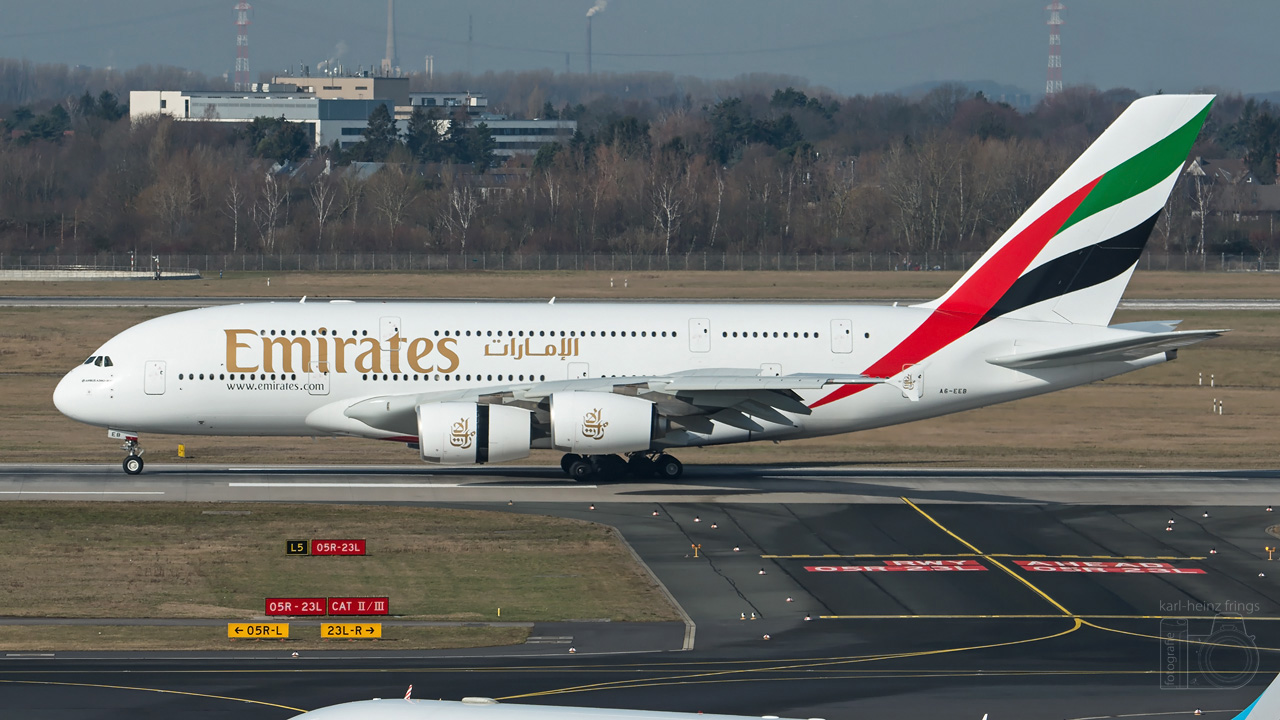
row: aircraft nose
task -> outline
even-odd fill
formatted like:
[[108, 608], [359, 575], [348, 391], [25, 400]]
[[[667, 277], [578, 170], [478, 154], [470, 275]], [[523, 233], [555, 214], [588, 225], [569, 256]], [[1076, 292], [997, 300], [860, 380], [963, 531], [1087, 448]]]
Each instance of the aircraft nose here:
[[81, 420], [80, 416], [84, 402], [85, 392], [79, 388], [81, 382], [72, 377], [78, 373], [74, 370], [60, 380], [53, 393], [53, 401], [56, 408], [64, 415], [76, 420]]

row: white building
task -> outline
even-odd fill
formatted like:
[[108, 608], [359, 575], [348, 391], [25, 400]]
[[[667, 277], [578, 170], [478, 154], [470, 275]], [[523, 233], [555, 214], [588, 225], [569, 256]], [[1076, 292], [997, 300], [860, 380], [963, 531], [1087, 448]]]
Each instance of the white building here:
[[[536, 153], [543, 145], [556, 142], [563, 143], [568, 142], [577, 130], [577, 122], [570, 120], [520, 120], [510, 119], [505, 115], [489, 113], [487, 96], [465, 92], [410, 92], [410, 103], [413, 108], [436, 109], [444, 119], [452, 119], [459, 108], [465, 110], [469, 124], [485, 123], [490, 130], [495, 141], [495, 154], [500, 157], [507, 157], [518, 154]], [[447, 124], [441, 131], [447, 131]]]
[[[283, 118], [288, 121], [301, 123], [308, 127], [314, 147], [330, 145], [337, 140], [344, 149], [360, 141], [369, 116], [378, 105], [385, 105], [390, 113], [395, 111], [391, 100], [375, 99], [326, 99], [307, 92], [298, 92], [295, 86], [272, 86], [263, 84], [256, 92], [232, 91], [131, 91], [129, 108], [132, 122], [149, 115], [166, 114], [178, 120], [247, 123], [258, 117]], [[283, 87], [278, 92], [272, 87]]]

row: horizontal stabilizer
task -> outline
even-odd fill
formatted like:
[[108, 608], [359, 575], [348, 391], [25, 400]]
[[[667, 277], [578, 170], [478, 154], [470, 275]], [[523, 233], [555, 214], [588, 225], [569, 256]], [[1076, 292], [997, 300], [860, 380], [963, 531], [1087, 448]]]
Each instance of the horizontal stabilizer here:
[[987, 362], [994, 365], [1015, 369], [1048, 368], [1099, 362], [1119, 362], [1139, 359], [1162, 352], [1173, 350], [1218, 337], [1229, 330], [1215, 330], [1159, 332], [1133, 336], [1117, 340], [1110, 340], [1048, 350], [989, 358]]

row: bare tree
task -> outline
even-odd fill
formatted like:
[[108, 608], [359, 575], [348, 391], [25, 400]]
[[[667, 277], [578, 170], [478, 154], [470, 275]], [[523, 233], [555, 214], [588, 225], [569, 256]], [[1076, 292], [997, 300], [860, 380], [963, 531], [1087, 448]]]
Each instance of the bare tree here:
[[287, 192], [282, 183], [272, 173], [267, 173], [257, 199], [250, 209], [250, 217], [257, 227], [263, 250], [268, 253], [274, 252], [277, 239], [277, 228], [283, 218]]
[[245, 197], [237, 174], [233, 171], [231, 175], [220, 211], [232, 221], [233, 239], [232, 253], [236, 252], [238, 248], [239, 224], [241, 212]]
[[461, 183], [456, 176], [446, 189], [445, 210], [442, 220], [450, 232], [451, 236], [459, 242], [459, 253], [464, 255], [468, 236], [468, 231], [476, 217], [479, 207], [479, 196], [465, 179]]
[[325, 174], [317, 178], [311, 185], [309, 192], [316, 213], [318, 229], [317, 236], [317, 251], [323, 250], [323, 239], [325, 224], [333, 213], [337, 192], [329, 175]]
[[415, 177], [411, 173], [407, 173], [400, 164], [388, 164], [367, 184], [373, 206], [388, 224], [389, 238], [394, 241], [396, 231], [403, 222], [409, 207], [417, 193]]
[[1199, 218], [1199, 230], [1196, 250], [1198, 254], [1204, 255], [1206, 251], [1206, 223], [1214, 195], [1214, 189], [1211, 183], [1205, 182], [1203, 175], [1196, 175], [1192, 187], [1192, 193], [1193, 213]]
[[166, 165], [158, 172], [154, 188], [155, 207], [159, 218], [170, 240], [176, 240], [185, 235], [189, 218], [196, 200], [197, 191], [195, 179], [195, 174], [184, 159]]
[[663, 160], [656, 163], [660, 166], [655, 172], [650, 191], [651, 213], [664, 240], [663, 256], [669, 256], [672, 238], [679, 231], [684, 212], [685, 195], [683, 166], [679, 163], [671, 160]]
[[718, 232], [720, 223], [725, 187], [724, 175], [719, 167], [717, 167], [714, 175], [716, 187], [716, 201], [715, 212], [709, 236], [708, 249], [713, 249]]

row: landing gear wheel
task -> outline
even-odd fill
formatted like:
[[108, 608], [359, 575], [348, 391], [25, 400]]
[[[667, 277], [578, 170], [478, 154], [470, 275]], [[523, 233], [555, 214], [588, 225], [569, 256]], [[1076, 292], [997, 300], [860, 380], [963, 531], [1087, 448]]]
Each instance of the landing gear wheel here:
[[144, 463], [141, 457], [136, 455], [129, 455], [123, 462], [123, 468], [126, 473], [132, 475], [138, 475], [143, 471]]
[[668, 480], [672, 480], [680, 478], [683, 473], [683, 466], [681, 462], [672, 456], [664, 454], [658, 457], [654, 462], [654, 464], [658, 477]]
[[570, 468], [573, 462], [581, 460], [581, 456], [573, 453], [569, 453], [562, 456], [560, 463], [563, 472], [570, 475]]
[[629, 457], [628, 462], [628, 470], [633, 477], [640, 478], [645, 478], [652, 477], [655, 472], [654, 462], [648, 456], [641, 454], [636, 454]]
[[580, 481], [585, 480], [593, 474], [594, 468], [590, 462], [580, 457], [569, 464], [567, 471], [568, 475], [575, 481]]
[[618, 455], [604, 455], [593, 458], [597, 461], [597, 472], [602, 479], [609, 480], [617, 480], [622, 478], [628, 471], [628, 462]]

